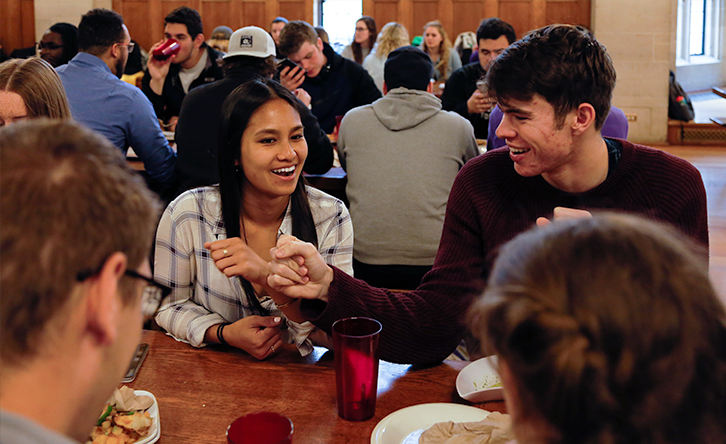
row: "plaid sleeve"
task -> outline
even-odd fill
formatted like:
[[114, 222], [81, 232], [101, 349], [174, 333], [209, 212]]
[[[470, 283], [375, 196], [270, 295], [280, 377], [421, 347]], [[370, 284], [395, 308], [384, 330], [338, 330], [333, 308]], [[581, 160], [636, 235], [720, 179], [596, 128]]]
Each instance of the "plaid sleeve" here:
[[325, 262], [338, 268], [352, 276], [353, 272], [352, 263], [354, 238], [352, 221], [348, 211], [343, 202], [316, 189], [309, 189], [309, 200], [315, 221], [318, 238], [318, 249]]
[[193, 296], [194, 275], [196, 267], [196, 260], [194, 239], [202, 229], [202, 215], [195, 209], [196, 205], [188, 205], [189, 201], [195, 200], [190, 194], [187, 201], [173, 202], [165, 211], [158, 226], [155, 247], [154, 276], [157, 281], [172, 288], [172, 292], [162, 303], [156, 318], [157, 323], [179, 340], [190, 343], [194, 347], [204, 346], [204, 335], [208, 327], [226, 321], [220, 314], [214, 313], [194, 301]]

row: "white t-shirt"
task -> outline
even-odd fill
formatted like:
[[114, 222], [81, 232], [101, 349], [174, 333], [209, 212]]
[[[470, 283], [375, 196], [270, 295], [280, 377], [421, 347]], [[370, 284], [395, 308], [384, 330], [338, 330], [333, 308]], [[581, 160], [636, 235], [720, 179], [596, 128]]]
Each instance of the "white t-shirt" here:
[[182, 84], [183, 89], [185, 93], [188, 93], [191, 84], [194, 80], [198, 78], [206, 66], [208, 58], [208, 54], [206, 50], [202, 48], [202, 55], [199, 60], [197, 64], [193, 67], [189, 69], [182, 68], [179, 73], [179, 77]]

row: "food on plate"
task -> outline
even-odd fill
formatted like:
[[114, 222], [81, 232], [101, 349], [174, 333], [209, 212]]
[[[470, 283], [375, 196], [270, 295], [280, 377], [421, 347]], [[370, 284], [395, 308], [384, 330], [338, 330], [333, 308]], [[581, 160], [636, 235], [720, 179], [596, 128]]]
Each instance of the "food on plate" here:
[[508, 415], [497, 412], [492, 412], [488, 417], [481, 421], [473, 422], [456, 423], [451, 421], [436, 423], [422, 434], [419, 440], [419, 444], [505, 444], [515, 439], [514, 435], [511, 428], [511, 421]]
[[147, 410], [153, 403], [153, 399], [148, 396], [137, 396], [132, 389], [125, 386], [115, 390], [111, 398], [104, 408], [91, 435], [92, 444], [131, 444], [147, 436], [153, 420]]
[[498, 375], [493, 374], [491, 375], [487, 375], [481, 380], [477, 381], [473, 381], [473, 383], [475, 390], [481, 390], [498, 387], [502, 387], [501, 381]]

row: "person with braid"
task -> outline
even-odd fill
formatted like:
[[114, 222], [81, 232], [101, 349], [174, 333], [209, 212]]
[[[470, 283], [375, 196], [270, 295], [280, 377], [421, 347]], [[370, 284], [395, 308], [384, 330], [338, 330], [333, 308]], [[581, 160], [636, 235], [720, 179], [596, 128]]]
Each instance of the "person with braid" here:
[[470, 330], [481, 340], [484, 353], [496, 353], [508, 411], [512, 415], [513, 430], [519, 443], [637, 444], [726, 443], [726, 312], [709, 279], [708, 267], [699, 245], [687, 241], [674, 228], [633, 216], [601, 214], [592, 218], [558, 221], [545, 228], [534, 228], [521, 234], [503, 247], [490, 274], [488, 287], [469, 313]]

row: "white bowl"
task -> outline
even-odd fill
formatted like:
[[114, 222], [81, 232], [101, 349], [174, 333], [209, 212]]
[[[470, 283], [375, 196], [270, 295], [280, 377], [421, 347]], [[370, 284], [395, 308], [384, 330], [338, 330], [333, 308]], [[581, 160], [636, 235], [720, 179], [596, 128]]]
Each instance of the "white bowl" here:
[[495, 370], [497, 361], [497, 356], [489, 356], [472, 362], [459, 372], [456, 381], [457, 391], [462, 398], [472, 402], [484, 402], [504, 399], [501, 384], [501, 379]]

